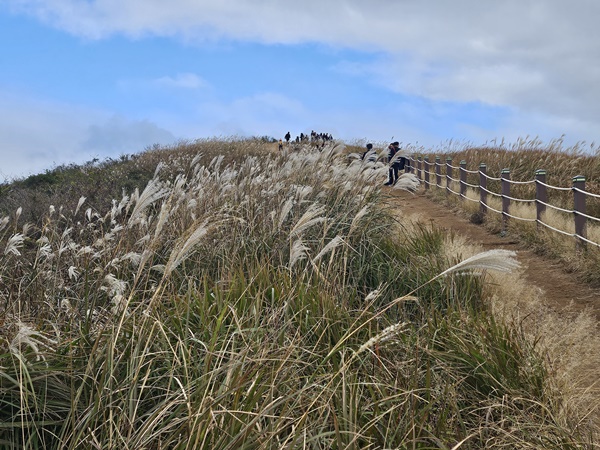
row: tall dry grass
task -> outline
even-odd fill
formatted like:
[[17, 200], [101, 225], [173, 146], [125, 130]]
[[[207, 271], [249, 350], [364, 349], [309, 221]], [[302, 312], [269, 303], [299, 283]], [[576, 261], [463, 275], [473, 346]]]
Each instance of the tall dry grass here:
[[2, 283], [0, 293], [0, 445], [9, 448], [190, 448], [594, 448], [593, 426], [581, 424], [582, 410], [562, 408], [566, 401], [552, 383], [542, 351], [517, 328], [493, 314], [486, 282], [488, 270], [512, 268], [511, 255], [489, 253], [471, 259], [447, 252], [448, 238], [438, 229], [399, 221], [378, 192], [388, 168], [378, 161], [364, 162], [336, 145], [319, 152], [307, 147], [279, 153], [261, 141], [202, 141], [170, 149], [153, 149], [135, 158], [149, 168], [156, 162], [147, 183], [103, 202], [104, 209], [90, 205], [84, 191], [67, 202], [47, 204], [38, 218], [24, 213], [32, 204], [7, 212], [0, 233]]
[[[547, 172], [546, 184], [562, 188], [571, 188], [573, 177], [583, 175], [586, 179], [586, 191], [600, 196], [600, 189], [598, 149], [594, 147], [585, 148], [581, 145], [565, 148], [560, 139], [545, 144], [537, 139], [522, 139], [512, 144], [501, 142], [491, 146], [476, 147], [466, 144], [448, 143], [447, 147], [440, 147], [437, 154], [424, 149], [413, 149], [433, 162], [438, 155], [443, 162], [450, 157], [453, 166], [458, 166], [461, 160], [467, 161], [467, 170], [477, 171], [480, 163], [486, 164], [488, 176], [499, 179], [502, 169], [510, 169], [511, 180], [518, 182], [527, 182], [534, 179], [536, 170], [543, 169]], [[562, 261], [567, 269], [580, 275], [581, 279], [596, 286], [600, 284], [600, 279], [597, 269], [600, 259], [600, 248], [592, 244], [587, 245], [587, 250], [582, 252], [575, 238], [532, 223], [536, 216], [535, 204], [526, 201], [535, 197], [535, 184], [511, 184], [511, 197], [525, 201], [511, 201], [510, 214], [515, 217], [505, 221], [502, 215], [491, 210], [485, 215], [485, 223], [491, 230], [508, 232], [536, 250]], [[484, 217], [480, 214], [479, 193], [469, 188], [466, 201], [459, 201], [456, 195], [445, 196], [445, 168], [441, 168], [443, 189], [432, 189], [432, 195], [464, 210], [473, 220], [482, 221]], [[571, 214], [547, 208], [543, 221], [551, 227], [568, 234], [574, 234], [574, 220]], [[548, 188], [548, 204], [568, 210], [573, 210], [573, 193], [569, 190], [559, 190]], [[600, 223], [588, 219], [586, 234], [590, 241], [600, 243]], [[600, 200], [588, 195], [586, 202], [586, 214], [600, 218]], [[488, 194], [488, 205], [497, 211], [502, 211], [501, 198]], [[500, 181], [488, 180], [488, 190], [497, 193], [501, 192]], [[468, 174], [467, 183], [478, 185], [480, 177], [476, 174]], [[458, 183], [452, 183], [452, 190], [459, 191]], [[431, 180], [435, 185], [435, 174], [432, 167]]]

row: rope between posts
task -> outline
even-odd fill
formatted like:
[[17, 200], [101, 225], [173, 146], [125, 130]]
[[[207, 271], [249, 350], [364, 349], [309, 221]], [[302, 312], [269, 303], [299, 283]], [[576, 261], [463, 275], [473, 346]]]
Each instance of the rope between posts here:
[[461, 196], [461, 194], [460, 193], [453, 190], [449, 187], [447, 185], [446, 189], [452, 193], [456, 195]]
[[539, 203], [545, 206], [558, 211], [564, 212], [569, 214], [574, 212], [573, 210], [569, 210], [552, 205], [544, 202], [540, 200], [537, 200]]
[[502, 197], [502, 195], [489, 190], [485, 188], [480, 186], [480, 189], [494, 196], [498, 197]]
[[503, 214], [511, 218], [522, 221], [529, 222], [535, 222], [538, 220], [536, 219], [530, 219], [514, 216], [506, 212], [503, 212]]
[[582, 193], [588, 196], [596, 198], [600, 198], [600, 195], [594, 194], [586, 191], [580, 190], [582, 189], [576, 188], [575, 187], [571, 189], [574, 191], [576, 191]]
[[579, 235], [573, 235], [580, 239], [586, 242], [594, 245], [598, 247], [600, 247], [600, 244], [599, 244], [595, 242], [585, 238]]
[[538, 221], [536, 222], [554, 231], [562, 234], [568, 236], [573, 237], [577, 236], [577, 235], [573, 233], [569, 233], [559, 229], [553, 227], [541, 221]]
[[502, 178], [497, 178], [491, 177], [484, 173], [480, 171], [479, 173], [489, 180], [496, 181], [502, 181]]
[[541, 185], [555, 190], [566, 191], [570, 191], [574, 188], [571, 187], [567, 188], [563, 187], [559, 187], [547, 184], [539, 180], [535, 180], [535, 182], [540, 184]]
[[504, 198], [506, 198], [510, 200], [527, 203], [527, 202], [532, 203], [537, 201], [534, 199], [519, 199], [504, 195], [501, 196]]
[[495, 209], [488, 205], [487, 205], [480, 201], [480, 204], [482, 204], [488, 209], [499, 214], [503, 214], [503, 212], [499, 210]]
[[586, 214], [575, 210], [573, 211], [576, 215], [584, 217], [587, 219], [598, 221], [600, 221], [600, 218], [594, 217]]
[[523, 185], [527, 184], [531, 184], [535, 183], [535, 180], [523, 181], [519, 181], [509, 180], [503, 179], [511, 184]]

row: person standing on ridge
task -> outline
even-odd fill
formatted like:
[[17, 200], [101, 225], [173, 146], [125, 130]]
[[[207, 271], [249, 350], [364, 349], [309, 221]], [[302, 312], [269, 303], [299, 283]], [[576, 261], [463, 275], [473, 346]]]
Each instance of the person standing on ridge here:
[[373, 148], [373, 144], [372, 143], [368, 143], [367, 145], [366, 143], [366, 149], [363, 153], [361, 159], [364, 160], [369, 152], [372, 151]]
[[398, 174], [400, 170], [404, 170], [406, 162], [406, 158], [403, 156], [395, 157], [399, 150], [399, 142], [395, 141], [388, 146], [388, 163], [390, 163], [390, 167], [388, 173], [388, 182], [383, 185], [389, 186], [393, 185], [397, 182], [398, 178]]
[[290, 141], [291, 135], [289, 131], [288, 131], [284, 137], [285, 137], [286, 143], [290, 144], [289, 143], [289, 139]]

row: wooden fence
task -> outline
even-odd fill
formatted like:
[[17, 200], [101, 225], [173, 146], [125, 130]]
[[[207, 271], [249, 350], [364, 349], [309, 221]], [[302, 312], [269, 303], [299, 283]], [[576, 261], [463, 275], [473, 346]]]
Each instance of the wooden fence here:
[[[463, 159], [458, 166], [452, 166], [452, 158], [447, 158], [443, 163], [438, 155], [434, 162], [430, 162], [428, 157], [408, 157], [411, 164], [406, 166], [406, 170], [415, 174], [424, 184], [426, 190], [432, 187], [446, 190], [446, 195], [456, 195], [464, 201], [479, 202], [481, 214], [486, 214], [491, 211], [501, 214], [503, 226], [506, 227], [508, 220], [516, 220], [534, 222], [540, 227], [544, 227], [561, 234], [575, 238], [578, 246], [586, 249], [587, 243], [600, 248], [600, 244], [587, 238], [587, 229], [588, 221], [600, 222], [600, 218], [592, 216], [586, 214], [586, 204], [589, 197], [600, 199], [600, 195], [593, 194], [585, 190], [585, 177], [580, 175], [573, 177], [571, 187], [560, 187], [546, 184], [546, 170], [536, 170], [533, 179], [526, 181], [512, 181], [509, 169], [503, 169], [498, 177], [493, 177], [488, 174], [486, 164], [481, 163], [476, 171], [467, 169], [467, 163]], [[556, 228], [544, 221], [544, 214], [548, 208], [572, 215], [574, 223], [574, 233]], [[548, 190], [565, 191], [572, 191], [573, 209], [567, 209], [548, 203]], [[533, 203], [536, 208], [536, 219], [518, 217], [511, 215], [511, 206], [512, 202]], [[511, 195], [511, 186], [535, 184], [535, 195], [531, 198], [516, 198]], [[501, 210], [490, 207], [488, 200], [491, 196], [501, 199]], [[479, 200], [467, 196], [467, 187], [479, 192]], [[488, 182], [495, 182], [499, 186], [498, 193], [491, 190]], [[477, 184], [468, 182], [468, 177], [476, 179]], [[458, 185], [458, 192], [452, 189], [453, 185]]]

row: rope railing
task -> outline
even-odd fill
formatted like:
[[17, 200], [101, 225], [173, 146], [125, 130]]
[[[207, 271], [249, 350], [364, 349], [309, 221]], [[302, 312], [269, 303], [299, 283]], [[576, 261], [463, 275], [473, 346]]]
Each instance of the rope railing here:
[[560, 191], [571, 191], [574, 189], [571, 187], [559, 187], [550, 185], [542, 182], [538, 180], [536, 180], [538, 184], [547, 188], [548, 188]]
[[569, 233], [551, 226], [551, 225], [541, 221], [536, 222], [546, 227], [547, 228], [559, 233], [560, 233], [566, 236], [572, 237], [576, 237], [577, 236], [573, 233]]
[[480, 189], [485, 192], [494, 196], [501, 198], [502, 196], [503, 195], [489, 190], [480, 186]]
[[600, 199], [600, 195], [595, 194], [585, 191], [579, 189], [574, 187], [574, 188], [571, 189], [574, 191], [579, 192], [588, 196]]
[[600, 218], [592, 216], [579, 212], [573, 211], [577, 214], [589, 220], [592, 220], [600, 222]]
[[551, 209], [562, 212], [570, 214], [574, 213], [574, 210], [570, 210], [559, 207], [556, 206], [542, 201], [541, 200], [537, 200], [540, 204]]
[[516, 198], [508, 196], [502, 196], [512, 201], [516, 201], [526, 203], [535, 203], [536, 201], [536, 199], [526, 199]]
[[478, 173], [483, 176], [488, 180], [496, 181], [500, 181], [503, 179], [501, 178], [497, 178], [491, 177], [484, 173], [480, 172]]
[[524, 181], [519, 181], [509, 180], [507, 181], [511, 184], [520, 185], [535, 184], [536, 182], [536, 180]]
[[[489, 176], [486, 164], [481, 163], [478, 170], [467, 170], [465, 160], [460, 162], [460, 166], [453, 166], [451, 158], [447, 158], [445, 163], [440, 161], [440, 157], [436, 157], [434, 162], [430, 162], [428, 157], [422, 158], [409, 157], [410, 164], [406, 170], [415, 173], [420, 180], [424, 182], [425, 188], [429, 189], [433, 186], [445, 190], [447, 196], [456, 195], [462, 200], [466, 200], [480, 204], [480, 211], [484, 214], [491, 211], [502, 215], [503, 228], [505, 229], [509, 219], [533, 223], [569, 237], [575, 238], [578, 246], [583, 247], [588, 243], [600, 248], [600, 244], [587, 238], [587, 221], [600, 222], [600, 218], [588, 215], [586, 211], [586, 198], [600, 199], [600, 195], [585, 191], [585, 178], [581, 176], [573, 177], [573, 187], [563, 187], [546, 184], [546, 171], [540, 170], [536, 171], [534, 180], [510, 180], [510, 169], [503, 169], [500, 177]], [[550, 225], [542, 220], [547, 209], [573, 215], [575, 229], [574, 233], [561, 230]], [[565, 192], [569, 191], [573, 193], [573, 209], [567, 209], [548, 203], [548, 190]], [[535, 204], [536, 212], [536, 219], [514, 216], [510, 211], [511, 203]], [[524, 186], [535, 185], [535, 198], [516, 198], [511, 195], [511, 186]], [[487, 200], [488, 196], [501, 199], [502, 209], [497, 209], [489, 205]], [[500, 183], [500, 192], [496, 192], [488, 187], [488, 181]], [[479, 200], [474, 199], [467, 196], [467, 187], [479, 193]], [[467, 182], [468, 175], [479, 175], [479, 184]], [[459, 192], [451, 188], [456, 184], [460, 187]], [[460, 178], [454, 178], [454, 171], [458, 171]], [[494, 189], [499, 185], [493, 184]], [[441, 172], [445, 167], [445, 173]]]

